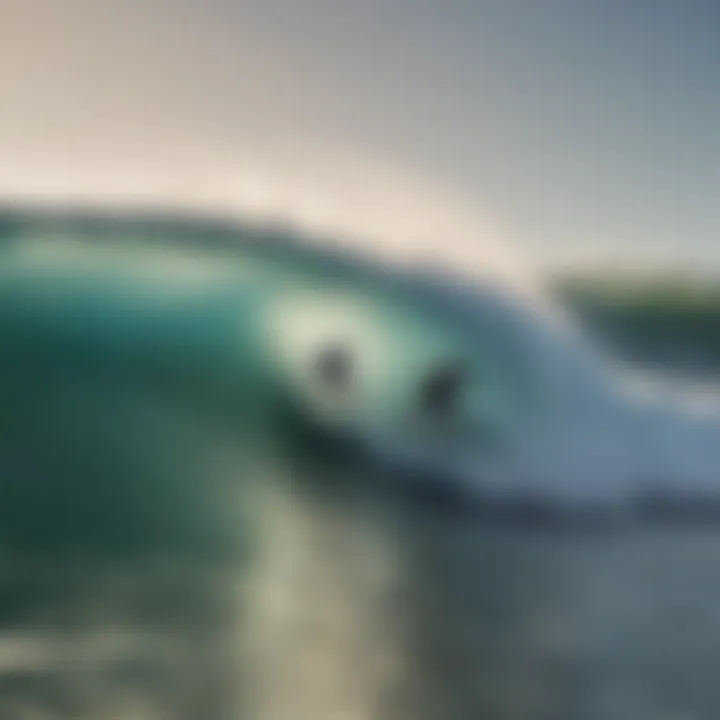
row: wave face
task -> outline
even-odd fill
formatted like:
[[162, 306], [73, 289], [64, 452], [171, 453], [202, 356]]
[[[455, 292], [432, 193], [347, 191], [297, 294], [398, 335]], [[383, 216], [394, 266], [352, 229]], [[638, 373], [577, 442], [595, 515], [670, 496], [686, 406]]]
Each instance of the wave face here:
[[[147, 214], [14, 210], [0, 214], [0, 543], [5, 561], [0, 577], [0, 710], [15, 718], [29, 706], [55, 717], [123, 717], [276, 720], [434, 720], [497, 719], [650, 720], [670, 714], [701, 719], [717, 717], [720, 619], [712, 590], [720, 545], [717, 530], [696, 520], [714, 516], [717, 424], [714, 414], [643, 391], [623, 377], [551, 302], [500, 282], [469, 283], [416, 269], [383, 266], [257, 225]], [[643, 520], [690, 519], [682, 527]]]
[[[432, 274], [398, 258], [390, 265], [376, 265], [346, 238], [332, 251], [333, 241], [255, 222], [222, 221], [147, 211], [65, 212], [8, 209], [4, 216], [6, 243], [19, 242], [28, 263], [64, 265], [69, 272], [78, 263], [102, 279], [114, 264], [117, 284], [125, 276], [126, 292], [137, 294], [140, 307], [149, 288], [175, 288], [178, 297], [219, 284], [250, 288], [244, 303], [272, 305], [267, 296], [288, 296], [262, 318], [274, 353], [283, 358], [296, 391], [311, 392], [291, 367], [317, 344], [346, 341], [360, 357], [361, 371], [376, 374], [364, 381], [370, 389], [363, 408], [347, 406], [342, 423], [362, 425], [351, 432], [385, 456], [385, 461], [401, 461], [426, 475], [443, 474], [453, 491], [462, 485], [469, 498], [500, 505], [536, 503], [558, 512], [581, 510], [624, 511], [656, 501], [664, 505], [715, 502], [718, 487], [716, 447], [720, 421], [708, 408], [698, 408], [662, 386], [644, 394], [642, 384], [629, 379], [535, 283], [489, 269], [459, 276], [437, 269]], [[463, 363], [470, 381], [462, 390], [456, 417], [460, 424], [428, 444], [420, 432], [407, 432], [420, 415], [412, 409], [424, 372], [454, 362]], [[418, 384], [397, 393], [411, 423], [392, 415], [401, 409], [381, 399], [402, 374]], [[313, 406], [317, 421], [324, 411], [335, 430], [342, 420], [328, 407]]]
[[[446, 312], [467, 335], [485, 340], [501, 358], [519, 397], [512, 420], [504, 427], [503, 442], [490, 451], [480, 443], [462, 446], [450, 461], [462, 486], [491, 512], [523, 508], [521, 516], [532, 507], [554, 517], [595, 514], [612, 518], [653, 516], [660, 507], [665, 518], [693, 516], [693, 507], [701, 518], [718, 508], [720, 416], [716, 393], [706, 386], [700, 390], [669, 378], [660, 379], [625, 368], [562, 308], [545, 299], [518, 293], [508, 283], [466, 283], [456, 278], [436, 275], [413, 276], [407, 280], [417, 294], [418, 305]], [[495, 421], [502, 426], [501, 412]]]

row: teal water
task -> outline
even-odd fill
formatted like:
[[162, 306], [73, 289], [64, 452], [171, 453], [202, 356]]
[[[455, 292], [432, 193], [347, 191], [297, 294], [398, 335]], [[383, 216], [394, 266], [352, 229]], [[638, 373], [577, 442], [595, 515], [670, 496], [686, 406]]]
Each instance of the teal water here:
[[[309, 250], [283, 237], [259, 244], [252, 229], [179, 221], [14, 212], [0, 218], [0, 717], [226, 720], [627, 720], [716, 720], [720, 711], [715, 669], [720, 661], [720, 613], [713, 593], [720, 560], [720, 537], [713, 526], [653, 527], [627, 518], [598, 526], [580, 523], [564, 528], [525, 526], [422, 496], [400, 459], [446, 458], [487, 440], [485, 423], [533, 408], [515, 366], [487, 336], [475, 337], [447, 305], [436, 306], [404, 280], [344, 257]], [[419, 392], [430, 371], [460, 357], [481, 371], [470, 401], [449, 418], [424, 417]], [[356, 352], [355, 393], [329, 392], [313, 373], [314, 350], [340, 338]], [[133, 253], [95, 254], [117, 241], [138, 247]], [[43, 241], [32, 262], [16, 249]], [[572, 466], [577, 474], [602, 474], [588, 464]], [[81, 240], [80, 250], [61, 245]], [[540, 364], [540, 353], [523, 360]]]

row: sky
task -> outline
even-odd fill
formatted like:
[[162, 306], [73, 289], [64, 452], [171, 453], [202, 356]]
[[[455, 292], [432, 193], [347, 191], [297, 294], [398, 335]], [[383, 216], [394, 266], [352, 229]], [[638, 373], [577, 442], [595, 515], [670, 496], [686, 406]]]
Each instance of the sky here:
[[535, 263], [551, 269], [572, 266], [681, 266], [720, 273], [720, 4], [715, 0], [87, 0], [2, 0], [0, 31], [0, 194], [28, 194], [54, 191], [159, 192], [186, 199], [212, 198], [272, 212], [304, 214], [361, 232], [381, 226], [386, 234], [423, 234], [440, 249], [457, 233], [466, 245], [484, 243], [483, 234], [506, 240]]

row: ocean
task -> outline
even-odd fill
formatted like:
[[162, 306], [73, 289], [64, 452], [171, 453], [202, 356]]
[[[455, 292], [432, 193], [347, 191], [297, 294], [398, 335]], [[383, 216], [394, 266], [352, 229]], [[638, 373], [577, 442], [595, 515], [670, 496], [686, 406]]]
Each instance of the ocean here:
[[[269, 249], [284, 270], [265, 285], [260, 265], [249, 267], [257, 287], [241, 319], [228, 311], [228, 295], [211, 295], [211, 304], [172, 305], [167, 294], [139, 296], [98, 282], [91, 292], [63, 307], [36, 293], [28, 306], [25, 285], [5, 284], [1, 310], [4, 382], [0, 422], [4, 496], [0, 505], [0, 717], [117, 720], [709, 720], [720, 717], [720, 608], [714, 597], [714, 577], [720, 570], [720, 527], [714, 493], [716, 426], [695, 425], [684, 415], [673, 425], [663, 415], [629, 414], [606, 398], [604, 384], [565, 334], [547, 331], [539, 315], [516, 313], [480, 294], [470, 309], [460, 297], [443, 306], [441, 327], [458, 327], [515, 350], [502, 364], [520, 397], [532, 386], [547, 403], [536, 407], [537, 434], [522, 446], [514, 424], [498, 446], [474, 441], [460, 465], [479, 469], [475, 483], [454, 483], [450, 463], [446, 475], [400, 462], [408, 452], [392, 422], [393, 393], [413, 389], [414, 373], [438, 348], [435, 325], [425, 327], [433, 295], [417, 291], [387, 301], [377, 288], [357, 285], [351, 259], [322, 261], [335, 292], [353, 283], [365, 310], [381, 301], [399, 369], [356, 410], [375, 424], [369, 437], [387, 442], [379, 455], [356, 441], [365, 424], [334, 426], [336, 406], [321, 404], [323, 423], [278, 401], [278, 376], [255, 372], [253, 343], [243, 348], [243, 395], [228, 379], [237, 346], [225, 343], [229, 327], [239, 332], [267, 287], [284, 294], [307, 255], [282, 243]], [[716, 391], [716, 382], [636, 370], [627, 382], [653, 396], [660, 388], [691, 403]], [[665, 513], [638, 513], [635, 470], [673, 470], [664, 486]], [[61, 318], [39, 346], [26, 344], [33, 321]], [[306, 317], [292, 308], [283, 327], [290, 337]], [[4, 241], [16, 239], [19, 225], [6, 220]], [[139, 338], [155, 349], [149, 356], [131, 345]], [[312, 305], [312, 317], [344, 318]], [[511, 493], [490, 474], [504, 469]], [[635, 435], [653, 419], [653, 434]], [[489, 451], [496, 464], [480, 463]]]

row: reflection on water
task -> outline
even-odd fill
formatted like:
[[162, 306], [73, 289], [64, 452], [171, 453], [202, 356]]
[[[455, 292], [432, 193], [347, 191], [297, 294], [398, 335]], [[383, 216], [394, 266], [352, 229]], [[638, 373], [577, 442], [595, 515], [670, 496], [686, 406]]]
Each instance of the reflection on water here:
[[[134, 547], [130, 556], [68, 562], [62, 554], [50, 560], [7, 553], [0, 567], [0, 718], [231, 720], [333, 720], [344, 717], [368, 720], [656, 720], [666, 718], [713, 720], [720, 715], [720, 689], [715, 678], [720, 662], [720, 607], [713, 592], [720, 565], [720, 528], [687, 526], [651, 527], [626, 518], [613, 525], [554, 528], [508, 526], [503, 521], [395, 491], [391, 478], [378, 477], [363, 467], [335, 469], [321, 450], [321, 465], [283, 462], [263, 468], [262, 494], [225, 495], [239, 530], [253, 529], [253, 543], [239, 556], [212, 546], [191, 557], [186, 546], [165, 548], [153, 558]], [[194, 424], [184, 427], [176, 417], [176, 458], [185, 458], [189, 488], [202, 473], [190, 459], [217, 474], [217, 454], [207, 463], [211, 439]], [[187, 497], [177, 499], [179, 513], [187, 521]], [[221, 511], [214, 503], [204, 513]]]
[[[360, 572], [359, 548], [368, 549], [350, 515], [328, 509], [327, 527], [294, 527], [289, 543], [265, 556], [265, 574], [238, 566], [118, 564], [80, 568], [4, 564], [0, 587], [3, 633], [0, 643], [0, 717], [107, 718], [335, 718], [338, 707], [354, 713], [347, 717], [470, 720], [476, 718], [638, 720], [664, 718], [716, 719], [720, 704], [716, 672], [720, 662], [720, 613], [713, 589], [720, 562], [720, 533], [707, 529], [651, 529], [627, 525], [592, 531], [558, 532], [502, 528], [399, 503], [383, 517], [404, 559], [404, 568], [388, 575]], [[266, 590], [262, 613], [254, 603], [258, 584]]]
[[5, 563], [0, 588], [3, 634], [0, 643], [0, 716], [10, 718], [153, 718], [220, 717], [216, 709], [222, 698], [223, 665], [218, 665], [228, 614], [219, 602], [223, 580], [209, 572], [189, 568], [45, 567], [30, 563], [21, 566]]

